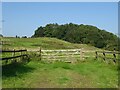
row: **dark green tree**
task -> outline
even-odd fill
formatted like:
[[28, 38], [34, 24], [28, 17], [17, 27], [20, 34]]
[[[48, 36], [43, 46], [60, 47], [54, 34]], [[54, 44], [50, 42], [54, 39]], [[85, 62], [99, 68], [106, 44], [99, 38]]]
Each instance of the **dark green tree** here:
[[89, 25], [82, 25], [84, 24], [79, 25], [71, 23], [62, 25], [58, 25], [57, 23], [53, 24], [55, 23], [51, 24], [48, 24], [44, 27], [40, 26], [36, 31], [35, 29], [35, 34], [31, 37], [53, 37], [67, 41], [74, 43], [89, 44], [93, 45], [94, 46], [100, 48], [108, 49], [109, 50], [113, 50], [115, 48], [116, 50], [120, 50], [118, 48], [119, 46], [118, 41], [120, 41], [120, 38], [115, 35], [112, 33], [100, 29], [95, 26]]

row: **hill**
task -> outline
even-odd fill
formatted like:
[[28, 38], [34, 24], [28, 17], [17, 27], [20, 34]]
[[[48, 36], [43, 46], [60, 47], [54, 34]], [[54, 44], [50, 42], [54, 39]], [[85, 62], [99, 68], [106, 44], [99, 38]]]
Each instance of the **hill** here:
[[[82, 61], [79, 55], [76, 55], [79, 57], [73, 57], [73, 55], [67, 58], [66, 57], [62, 58], [63, 57], [59, 58], [63, 61], [57, 61], [52, 63], [47, 61], [52, 60], [50, 59], [43, 59], [43, 55], [41, 62], [39, 57], [36, 52], [28, 52], [30, 56], [30, 62], [26, 64], [15, 63], [2, 66], [2, 87], [5, 88], [89, 88], [118, 88], [118, 70], [119, 70], [117, 65], [113, 65], [113, 64], [112, 60], [108, 60], [109, 64], [103, 62], [103, 59], [94, 60], [96, 59], [92, 56], [95, 56], [95, 52], [85, 53], [83, 54], [91, 57], [86, 58]], [[3, 42], [3, 48], [7, 48], [14, 49], [12, 48], [18, 49], [18, 48], [37, 49], [40, 47], [43, 49], [59, 49], [78, 48], [80, 49], [81, 48], [85, 50], [99, 50], [93, 46], [92, 46], [84, 44], [77, 44], [71, 43], [61, 40], [54, 38], [49, 38], [43, 37], [41, 38], [2, 38]], [[63, 62], [67, 59], [70, 60], [78, 60], [78, 62], [74, 63], [67, 63]], [[7, 58], [13, 54], [11, 52], [10, 55], [5, 53], [4, 55], [2, 52], [2, 56], [6, 55]], [[57, 53], [55, 52], [51, 53], [53, 54]], [[18, 53], [14, 54], [17, 55], [17, 54]], [[60, 52], [59, 56], [61, 54]], [[10, 62], [14, 60], [9, 61]], [[45, 56], [48, 57], [50, 56]], [[54, 62], [54, 57], [53, 60]], [[23, 61], [25, 60], [24, 58]]]
[[40, 47], [43, 49], [78, 49], [76, 48], [80, 49], [81, 48], [87, 50], [98, 50], [98, 48], [96, 48], [93, 46], [85, 44], [76, 44], [72, 43], [62, 40], [54, 38], [43, 37], [37, 38], [14, 38], [4, 37], [3, 39], [2, 37], [3, 45], [2, 47], [3, 49], [8, 48], [13, 48], [11, 49], [15, 48], [18, 49], [22, 48], [31, 49], [38, 49]]
[[118, 49], [118, 40], [120, 40], [117, 36], [112, 33], [108, 32], [104, 30], [102, 30], [94, 26], [88, 25], [82, 25], [84, 24], [79, 25], [71, 23], [62, 25], [54, 24], [48, 24], [44, 27], [40, 26], [37, 30], [36, 29], [34, 35], [31, 37], [53, 37], [67, 41], [72, 43], [85, 44], [89, 44], [98, 48], [102, 48], [110, 50], [114, 50], [114, 47], [117, 51]]
[[[87, 87], [94, 88], [118, 88], [118, 70], [119, 70], [117, 65], [113, 65], [113, 63], [106, 64], [102, 59], [95, 60], [95, 58], [91, 56], [95, 55], [95, 53], [93, 52], [87, 53], [83, 55], [90, 56], [92, 57], [85, 58], [83, 62], [80, 57], [79, 55], [78, 58], [79, 61], [75, 63], [66, 63], [61, 61], [57, 61], [53, 63], [49, 62], [49, 64], [42, 56], [42, 60], [40, 62], [40, 56], [38, 56], [36, 52], [29, 52], [30, 57], [31, 61], [29, 63], [25, 64], [15, 63], [2, 66], [2, 84], [3, 88], [89, 88]], [[12, 48], [19, 49], [23, 48], [30, 49], [37, 49], [40, 47], [43, 49], [61, 49], [76, 48], [81, 48], [85, 50], [97, 50], [99, 49], [95, 47], [90, 45], [84, 44], [76, 44], [68, 42], [54, 38], [41, 37], [39, 38], [14, 38], [4, 37], [2, 38], [3, 44], [3, 49], [6, 48], [14, 49]], [[77, 60], [76, 59], [72, 54], [72, 57], [68, 57], [67, 59], [73, 60]], [[3, 54], [2, 52], [2, 56], [6, 55], [7, 57], [10, 55], [6, 54]], [[66, 57], [64, 58], [60, 58], [60, 59], [65, 61], [66, 59]], [[111, 60], [107, 60], [110, 62], [111, 62]], [[52, 54], [55, 53], [57, 52], [53, 52]], [[48, 60], [50, 60], [49, 57]], [[12, 55], [11, 53], [10, 56]], [[23, 61], [25, 60], [24, 58]]]

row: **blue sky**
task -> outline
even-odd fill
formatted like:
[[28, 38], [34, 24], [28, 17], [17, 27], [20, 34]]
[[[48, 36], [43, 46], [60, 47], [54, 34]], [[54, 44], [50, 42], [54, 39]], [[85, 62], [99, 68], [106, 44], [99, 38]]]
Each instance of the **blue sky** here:
[[53, 23], [64, 24], [72, 22], [72, 23], [79, 24], [91, 25], [96, 26], [101, 29], [103, 29], [110, 32], [115, 33], [115, 34], [118, 33], [118, 3], [116, 2], [74, 2], [76, 3], [70, 2], [72, 3], [64, 2], [56, 2], [58, 3], [52, 2], [30, 2], [32, 3], [28, 2], [3, 2], [2, 5], [2, 18], [4, 22], [3, 23], [3, 30], [2, 32], [4, 36], [16, 36], [14, 35], [22, 36], [26, 35], [27, 36], [31, 36], [33, 35], [35, 30], [40, 26], [45, 26], [46, 24]]

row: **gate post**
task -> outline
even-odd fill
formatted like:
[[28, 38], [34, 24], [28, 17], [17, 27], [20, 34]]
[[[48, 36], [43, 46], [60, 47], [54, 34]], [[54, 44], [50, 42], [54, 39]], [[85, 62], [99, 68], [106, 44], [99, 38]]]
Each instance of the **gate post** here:
[[98, 56], [98, 52], [96, 50], [95, 54], [97, 55], [95, 57], [97, 60]]
[[113, 62], [116, 63], [116, 59], [115, 48], [114, 49], [113, 57], [114, 56]]
[[103, 59], [105, 62], [105, 52], [103, 50]]

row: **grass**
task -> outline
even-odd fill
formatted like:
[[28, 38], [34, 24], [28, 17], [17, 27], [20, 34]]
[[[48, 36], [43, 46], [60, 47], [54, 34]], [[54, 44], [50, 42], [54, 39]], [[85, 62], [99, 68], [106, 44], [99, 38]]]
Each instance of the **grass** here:
[[[93, 57], [91, 57], [86, 58], [82, 61], [80, 61], [80, 57], [72, 58], [70, 57], [67, 59], [72, 60], [77, 59], [78, 61], [77, 63], [68, 63], [57, 61], [53, 63], [45, 61], [45, 60], [40, 61], [40, 58], [37, 53], [31, 52], [27, 52], [30, 54], [31, 62], [30, 62], [26, 64], [19, 64], [21, 63], [4, 65], [2, 67], [2, 84], [3, 88], [117, 88], [118, 86], [118, 71], [120, 68], [118, 69], [117, 65], [113, 65], [113, 63], [112, 62], [108, 64], [107, 64], [100, 59], [95, 61]], [[3, 46], [3, 49], [14, 49], [12, 48], [18, 49], [25, 48], [29, 50], [38, 50], [40, 46], [43, 49], [81, 49], [84, 51], [89, 51], [102, 50], [92, 46], [84, 44], [75, 44], [71, 43], [61, 40], [54, 38], [48, 38], [44, 37], [42, 38], [2, 38], [2, 40], [6, 42], [5, 43]], [[93, 56], [96, 54], [93, 52], [89, 53], [82, 53], [86, 56]], [[10, 54], [3, 54], [3, 57], [10, 56], [12, 55]], [[63, 61], [66, 59], [64, 58], [59, 58]], [[19, 54], [18, 52], [16, 55]]]
[[73, 63], [73, 64], [61, 62], [47, 63], [46, 63], [42, 61], [32, 61], [25, 65], [17, 64], [19, 65], [12, 65], [4, 66], [3, 69], [3, 73], [2, 82], [3, 88], [117, 88], [118, 82], [118, 68], [112, 64], [110, 65], [100, 61], [95, 61], [91, 59], [90, 61], [90, 59], [85, 62]]
[[4, 38], [6, 37], [2, 38], [2, 42], [3, 41], [6, 43], [4, 44], [3, 44], [2, 48], [5, 49], [11, 48], [14, 49], [12, 48], [19, 49], [23, 48], [30, 49], [39, 49], [40, 46], [42, 49], [70, 49], [83, 48], [87, 50], [99, 50], [99, 49], [89, 45], [83, 44], [78, 44], [70, 43], [66, 41], [61, 40], [54, 38], [40, 37], [42, 38], [6, 38], [8, 37]]

